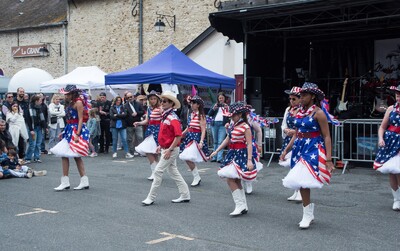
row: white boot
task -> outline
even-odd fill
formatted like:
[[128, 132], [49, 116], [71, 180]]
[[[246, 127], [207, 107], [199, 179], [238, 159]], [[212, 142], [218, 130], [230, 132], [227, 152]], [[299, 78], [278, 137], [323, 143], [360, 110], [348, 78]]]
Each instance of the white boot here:
[[85, 175], [86, 176], [82, 176], [80, 180], [80, 184], [76, 187], [74, 187], [74, 190], [76, 190], [89, 189], [89, 184], [88, 177]]
[[295, 198], [292, 200], [298, 202], [302, 202], [302, 197], [300, 191], [297, 191]]
[[61, 183], [58, 187], [54, 188], [54, 190], [58, 191], [67, 190], [65, 189], [70, 189], [69, 177], [67, 176], [62, 176], [61, 179]]
[[251, 194], [253, 190], [252, 185], [252, 181], [244, 181], [243, 179], [242, 183], [244, 190], [247, 194]]
[[298, 193], [299, 195], [299, 190], [295, 190], [292, 196], [288, 197], [287, 200], [290, 201], [294, 201], [297, 196]]
[[201, 179], [199, 174], [198, 171], [197, 167], [196, 167], [192, 170], [192, 174], [194, 178], [192, 183], [191, 184], [192, 188], [193, 187], [200, 185]]
[[310, 224], [313, 222], [314, 218], [314, 213], [313, 215], [314, 209], [314, 203], [311, 203], [305, 207], [303, 207], [303, 217], [300, 223], [299, 222], [299, 226], [301, 229], [305, 229], [309, 228]]
[[150, 176], [147, 178], [148, 180], [153, 181], [154, 179], [154, 172], [156, 167], [158, 163], [159, 162], [154, 161], [150, 166], [152, 172]]
[[244, 189], [239, 190], [241, 191], [243, 202], [245, 206], [246, 212], [244, 212], [244, 214], [247, 213], [248, 210], [247, 201]]
[[244, 205], [244, 201], [242, 197], [242, 193], [240, 189], [236, 189], [236, 190], [232, 192], [232, 196], [235, 203], [235, 207], [234, 211], [230, 213], [230, 216], [236, 216], [247, 213], [245, 203]]
[[400, 188], [398, 188], [395, 192], [392, 188], [392, 193], [394, 198], [394, 202], [392, 208], [392, 209], [396, 211], [400, 211]]

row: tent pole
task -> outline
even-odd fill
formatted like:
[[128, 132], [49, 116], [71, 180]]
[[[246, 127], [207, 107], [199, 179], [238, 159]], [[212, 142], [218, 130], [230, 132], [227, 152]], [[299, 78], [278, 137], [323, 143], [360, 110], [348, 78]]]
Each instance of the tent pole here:
[[248, 35], [245, 28], [246, 23], [244, 21], [242, 24], [244, 31], [244, 40], [243, 47], [244, 45], [243, 56], [243, 77], [244, 75], [243, 82], [243, 100], [246, 104], [247, 102], [247, 97], [246, 93], [247, 85], [247, 53], [248, 39]]

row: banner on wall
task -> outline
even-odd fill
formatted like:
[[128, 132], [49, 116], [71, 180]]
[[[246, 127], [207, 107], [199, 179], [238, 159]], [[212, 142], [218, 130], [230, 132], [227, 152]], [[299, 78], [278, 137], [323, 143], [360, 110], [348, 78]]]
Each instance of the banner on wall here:
[[398, 79], [400, 76], [400, 38], [395, 38], [397, 39], [376, 40], [374, 46], [375, 51], [374, 60], [375, 64], [374, 69], [375, 73], [378, 78], [393, 79]]

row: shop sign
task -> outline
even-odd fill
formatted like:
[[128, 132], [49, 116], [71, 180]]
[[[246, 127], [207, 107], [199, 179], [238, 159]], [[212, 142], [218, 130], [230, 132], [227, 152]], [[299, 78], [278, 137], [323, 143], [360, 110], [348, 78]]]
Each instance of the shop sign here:
[[12, 56], [15, 58], [26, 57], [34, 57], [41, 56], [39, 49], [43, 47], [43, 44], [38, 44], [40, 45], [35, 45], [19, 46], [15, 46], [11, 47]]

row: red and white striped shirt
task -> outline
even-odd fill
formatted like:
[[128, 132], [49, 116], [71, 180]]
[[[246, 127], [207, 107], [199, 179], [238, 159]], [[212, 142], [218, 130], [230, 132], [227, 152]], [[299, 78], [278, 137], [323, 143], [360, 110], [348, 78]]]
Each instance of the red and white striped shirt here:
[[196, 130], [201, 131], [200, 121], [199, 112], [192, 112], [191, 115], [191, 119], [189, 124], [189, 128], [198, 131]]
[[162, 119], [162, 109], [160, 108], [155, 108], [152, 110], [150, 110], [149, 122], [150, 126], [152, 124], [160, 124]]
[[231, 137], [230, 139], [231, 143], [246, 143], [245, 134], [246, 129], [250, 129], [249, 125], [247, 123], [243, 122], [235, 126], [231, 132]]

